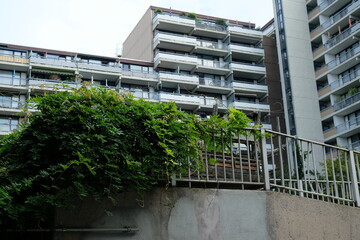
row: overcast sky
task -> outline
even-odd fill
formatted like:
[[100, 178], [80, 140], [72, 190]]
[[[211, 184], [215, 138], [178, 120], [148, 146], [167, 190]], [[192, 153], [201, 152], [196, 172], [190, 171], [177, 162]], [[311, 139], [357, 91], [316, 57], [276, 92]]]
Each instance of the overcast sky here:
[[197, 13], [201, 14], [254, 23], [258, 26], [262, 26], [270, 20], [273, 16], [272, 0], [148, 0], [0, 0], [1, 11], [0, 18], [0, 42], [36, 47], [101, 55], [110, 56], [115, 56], [117, 45], [120, 46], [150, 5]]

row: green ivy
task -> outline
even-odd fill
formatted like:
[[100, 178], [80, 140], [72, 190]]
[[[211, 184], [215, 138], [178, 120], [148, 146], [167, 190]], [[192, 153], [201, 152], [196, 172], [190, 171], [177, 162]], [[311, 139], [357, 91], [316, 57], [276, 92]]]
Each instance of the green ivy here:
[[226, 117], [212, 116], [202, 122], [196, 115], [179, 111], [174, 103], [152, 103], [141, 100], [135, 100], [132, 95], [120, 94], [110, 89], [84, 87], [70, 92], [61, 92], [34, 98], [38, 111], [28, 118], [17, 133], [4, 137], [0, 142], [0, 227], [7, 228], [51, 227], [52, 213], [56, 207], [72, 207], [72, 199], [90, 197], [98, 200], [106, 196], [116, 205], [116, 194], [126, 191], [134, 191], [141, 193], [149, 189], [161, 179], [166, 180], [172, 172], [185, 170], [189, 165], [188, 158], [198, 159], [203, 143], [216, 146], [215, 142], [224, 139], [230, 139], [233, 133], [244, 134], [243, 128], [248, 126], [250, 121], [244, 113], [231, 109]]

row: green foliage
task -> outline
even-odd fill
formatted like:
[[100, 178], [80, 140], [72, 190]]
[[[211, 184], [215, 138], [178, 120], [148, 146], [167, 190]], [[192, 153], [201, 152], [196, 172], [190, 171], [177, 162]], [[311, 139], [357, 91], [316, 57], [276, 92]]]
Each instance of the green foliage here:
[[106, 196], [116, 205], [116, 194], [125, 191], [136, 191], [140, 193], [149, 189], [161, 179], [167, 179], [171, 172], [185, 170], [189, 165], [188, 158], [197, 159], [204, 143], [210, 145], [225, 139], [229, 140], [233, 133], [242, 134], [250, 122], [244, 113], [231, 109], [226, 117], [213, 116], [201, 122], [195, 115], [179, 111], [174, 103], [161, 103], [155, 104], [141, 100], [135, 100], [131, 95], [121, 94], [109, 89], [84, 87], [72, 92], [61, 92], [32, 99], [39, 111], [33, 114], [18, 132], [0, 139], [0, 226], [4, 228], [22, 228], [38, 226], [48, 227], [55, 207], [71, 207], [74, 195], [80, 198], [89, 197], [96, 199]]
[[187, 17], [195, 20], [197, 19], [197, 15], [194, 13], [187, 13]]
[[219, 25], [227, 26], [227, 24], [225, 20], [223, 19], [217, 19], [215, 23]]
[[161, 14], [163, 11], [162, 10], [158, 8], [158, 9], [155, 10], [156, 15], [157, 14]]

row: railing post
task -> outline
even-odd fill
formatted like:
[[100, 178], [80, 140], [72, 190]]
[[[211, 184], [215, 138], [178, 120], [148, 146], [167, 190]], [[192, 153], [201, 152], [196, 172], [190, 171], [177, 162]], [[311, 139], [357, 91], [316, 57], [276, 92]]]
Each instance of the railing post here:
[[355, 205], [358, 207], [360, 207], [360, 197], [359, 192], [358, 181], [356, 172], [356, 168], [354, 155], [354, 151], [352, 150], [349, 151], [350, 155], [349, 161], [350, 169], [350, 176], [353, 193], [353, 200], [355, 201]]
[[270, 181], [268, 163], [267, 153], [266, 144], [266, 140], [265, 131], [262, 127], [261, 129], [261, 150], [263, 165], [264, 186], [264, 187], [266, 191], [269, 191], [270, 189]]

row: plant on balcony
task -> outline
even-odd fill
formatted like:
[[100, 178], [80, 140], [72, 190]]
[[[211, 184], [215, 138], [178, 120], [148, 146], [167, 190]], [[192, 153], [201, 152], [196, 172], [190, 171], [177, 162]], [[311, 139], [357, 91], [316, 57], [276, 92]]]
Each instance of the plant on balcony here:
[[348, 95], [350, 96], [354, 95], [359, 92], [359, 89], [357, 88], [351, 88], [350, 90], [349, 88]]
[[158, 7], [155, 11], [154, 10], [155, 14], [162, 14], [164, 12], [160, 9]]
[[228, 26], [225, 20], [223, 19], [217, 19], [215, 22], [216, 24], [224, 26]]
[[[202, 166], [199, 157], [203, 144], [218, 146], [231, 143], [234, 134], [243, 133], [243, 128], [248, 127], [251, 120], [242, 112], [231, 109], [226, 117], [213, 116], [201, 122], [197, 116], [178, 110], [174, 102], [155, 104], [141, 100], [135, 100], [132, 95], [120, 94], [110, 89], [83, 87], [72, 92], [60, 92], [31, 99], [36, 103], [37, 112], [30, 116], [19, 131], [0, 140], [0, 229], [10, 229], [50, 227], [55, 207], [71, 208], [75, 197], [99, 200], [104, 197], [116, 204], [116, 195], [124, 191], [135, 191], [140, 194], [149, 189], [161, 179], [169, 182], [169, 175], [175, 171], [185, 172], [188, 167]], [[189, 159], [193, 159], [194, 163], [189, 166]]]
[[192, 19], [197, 20], [197, 15], [194, 13], [187, 13], [187, 17]]

